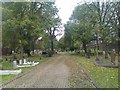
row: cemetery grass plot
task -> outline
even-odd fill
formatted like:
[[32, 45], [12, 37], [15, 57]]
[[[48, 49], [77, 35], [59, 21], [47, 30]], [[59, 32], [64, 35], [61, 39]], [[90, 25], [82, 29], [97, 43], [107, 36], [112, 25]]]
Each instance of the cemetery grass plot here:
[[[94, 64], [95, 60], [95, 57], [92, 57], [89, 59], [86, 58], [81, 56], [77, 56], [78, 59], [77, 60], [89, 73], [91, 76], [96, 82], [99, 86], [99, 87], [104, 88], [118, 88], [118, 68], [113, 68], [105, 67], [97, 66]], [[105, 62], [110, 62], [110, 59], [106, 59]], [[118, 57], [115, 58], [118, 59]]]
[[[17, 75], [11, 75], [13, 74], [7, 75], [0, 75], [0, 77], [3, 79], [0, 79], [0, 83], [4, 83], [10, 81], [11, 80], [22, 73], [28, 72], [28, 71], [32, 69], [32, 67], [16, 68], [13, 67], [13, 63], [9, 61], [10, 58], [12, 58], [12, 55], [9, 56], [4, 56], [3, 57], [3, 62], [0, 63], [2, 65], [1, 69], [2, 67], [2, 70], [16, 70], [21, 69], [21, 73]], [[40, 63], [42, 63], [46, 61], [47, 59], [48, 61], [48, 59], [44, 57], [40, 57], [43, 59], [41, 60], [39, 60], [39, 56], [36, 55], [31, 57], [30, 56], [29, 61], [36, 61]], [[9, 59], [7, 60], [6, 61], [6, 57]]]
[[[118, 68], [118, 56], [115, 51], [114, 48], [110, 53], [106, 53], [108, 54], [106, 55], [105, 51], [102, 51], [102, 55], [99, 56], [99, 59], [95, 60], [95, 65], [103, 67], [117, 68]], [[107, 61], [106, 59], [107, 56]]]

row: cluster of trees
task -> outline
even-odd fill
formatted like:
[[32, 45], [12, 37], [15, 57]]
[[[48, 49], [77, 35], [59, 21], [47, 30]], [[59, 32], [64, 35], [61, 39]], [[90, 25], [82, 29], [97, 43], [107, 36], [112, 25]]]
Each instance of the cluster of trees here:
[[64, 49], [66, 46], [66, 49], [71, 50], [80, 49], [82, 47], [84, 50], [86, 55], [89, 50], [89, 48], [90, 44], [94, 42], [94, 43], [98, 51], [99, 49], [99, 44], [100, 40], [101, 42], [105, 48], [104, 47], [104, 51], [106, 51], [106, 46], [109, 44], [117, 42], [120, 40], [120, 6], [120, 2], [113, 2], [105, 1], [107, 2], [102, 2], [98, 1], [100, 2], [93, 2], [89, 3], [85, 2], [84, 4], [78, 4], [75, 8], [72, 15], [71, 16], [69, 20], [65, 26], [64, 44], [63, 47]]
[[42, 37], [43, 43], [42, 41], [43, 45], [42, 49], [47, 49], [51, 48], [51, 51], [54, 51], [54, 46], [53, 42], [54, 42], [56, 36], [55, 34], [56, 30], [60, 30], [58, 29], [61, 24], [61, 21], [58, 15], [58, 11], [57, 7], [56, 7], [54, 2], [6, 2], [4, 3], [3, 1], [2, 6], [2, 47], [3, 49], [8, 48], [16, 52], [20, 51], [21, 53], [21, 57], [23, 60], [23, 53], [27, 53], [29, 57], [30, 55], [30, 51], [35, 49], [35, 44], [36, 40], [40, 37]]

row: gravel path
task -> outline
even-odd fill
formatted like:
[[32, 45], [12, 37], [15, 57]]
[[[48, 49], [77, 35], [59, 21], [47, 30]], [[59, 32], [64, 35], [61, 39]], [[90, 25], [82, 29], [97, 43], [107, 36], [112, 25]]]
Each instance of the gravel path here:
[[68, 88], [72, 87], [79, 88], [94, 88], [93, 84], [91, 83], [89, 79], [83, 71], [75, 61], [75, 57], [73, 56], [71, 56], [67, 54], [60, 54], [56, 55], [49, 60], [35, 67], [35, 69], [34, 69], [28, 73], [21, 77], [11, 82], [3, 87], [4, 88]]

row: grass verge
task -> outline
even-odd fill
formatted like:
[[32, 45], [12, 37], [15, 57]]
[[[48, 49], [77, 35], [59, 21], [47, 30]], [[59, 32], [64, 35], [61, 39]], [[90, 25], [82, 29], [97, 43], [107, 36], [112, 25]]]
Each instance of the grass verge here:
[[89, 72], [91, 76], [101, 88], [118, 88], [118, 68], [111, 68], [101, 67], [94, 65], [94, 63], [95, 57], [92, 57], [89, 59], [86, 58], [81, 56], [76, 56], [77, 58], [77, 62], [78, 62]]
[[[27, 72], [33, 68], [34, 67], [26, 67], [22, 68], [16, 68], [18, 69], [22, 69], [22, 73], [21, 73], [17, 75], [11, 75], [13, 74], [7, 75], [0, 75], [1, 79], [0, 77], [0, 84], [6, 83], [7, 82], [11, 80], [17, 76], [23, 73]], [[40, 58], [39, 60], [40, 56], [32, 56], [31, 58], [30, 56], [28, 60], [31, 61], [36, 61], [40, 63], [38, 64], [40, 64], [48, 60], [50, 58], [48, 57], [41, 57], [41, 61]], [[8, 61], [3, 60], [2, 64], [1, 62], [3, 68], [5, 69], [3, 70], [10, 70], [14, 69], [12, 63], [11, 63]]]

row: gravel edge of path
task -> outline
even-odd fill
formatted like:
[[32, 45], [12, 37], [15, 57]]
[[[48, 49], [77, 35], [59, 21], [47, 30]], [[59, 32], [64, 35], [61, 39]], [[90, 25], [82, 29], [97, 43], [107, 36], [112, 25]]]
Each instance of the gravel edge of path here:
[[96, 88], [97, 89], [101, 87], [96, 83], [96, 82], [91, 76], [88, 71], [84, 68], [84, 66], [79, 63], [79, 65], [78, 66], [82, 68], [84, 72], [88, 77], [93, 84]]

